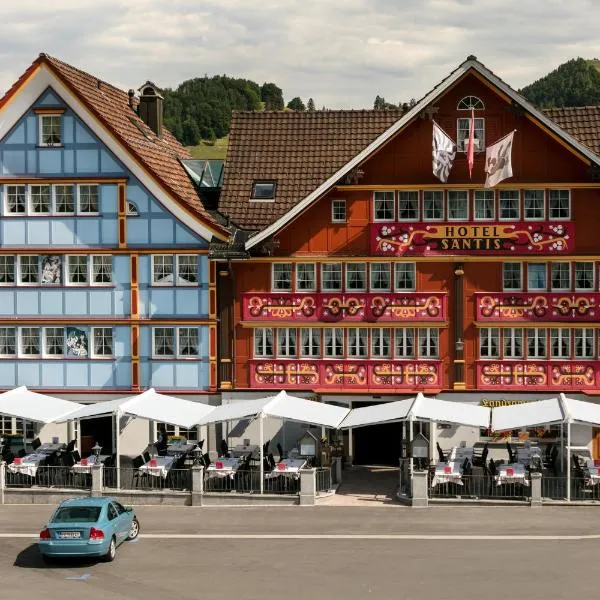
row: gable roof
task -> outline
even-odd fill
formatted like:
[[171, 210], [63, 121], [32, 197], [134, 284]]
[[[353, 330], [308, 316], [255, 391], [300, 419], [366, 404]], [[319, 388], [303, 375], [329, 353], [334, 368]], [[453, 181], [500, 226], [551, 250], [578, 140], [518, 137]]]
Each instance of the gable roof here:
[[[254, 117], [258, 122], [249, 127], [242, 123], [237, 127], [237, 131], [230, 139], [229, 152], [226, 162], [222, 204], [219, 209], [237, 224], [234, 214], [243, 219], [245, 227], [263, 228], [245, 243], [248, 250], [273, 235], [331, 189], [343, 177], [366, 160], [397, 133], [415, 119], [427, 107], [467, 74], [473, 72], [514, 102], [539, 125], [548, 130], [572, 148], [587, 162], [600, 166], [600, 157], [591, 149], [534, 106], [473, 57], [469, 58], [404, 114], [390, 114], [391, 122], [377, 135], [356, 152], [354, 148], [348, 151], [349, 158], [337, 168], [332, 164], [328, 171], [324, 168], [311, 179], [312, 189], [307, 193], [302, 180], [305, 176], [305, 169], [296, 167], [309, 161], [314, 148], [305, 141], [311, 139], [311, 131], [306, 131], [300, 138], [301, 143], [296, 143], [297, 133], [293, 127], [283, 128], [285, 117], [281, 120], [279, 129], [273, 130], [269, 122], [272, 117], [267, 113], [254, 113]], [[284, 197], [282, 211], [279, 210], [279, 183], [276, 203], [268, 203], [263, 207], [249, 202], [251, 182], [255, 179], [278, 179], [275, 175], [263, 177], [263, 173], [280, 173], [287, 178], [287, 170], [296, 166], [294, 176], [289, 178], [289, 185], [294, 189]], [[310, 116], [324, 113], [294, 113], [298, 119], [295, 127], [300, 131], [310, 123]], [[269, 139], [261, 141], [255, 153], [253, 137], [260, 139], [261, 130], [266, 137], [270, 132]], [[345, 112], [377, 113], [380, 111], [340, 111]], [[294, 154], [294, 164], [285, 154]], [[249, 217], [255, 210], [259, 218]], [[277, 147], [277, 152], [270, 152], [269, 147]], [[269, 214], [271, 222], [265, 227]], [[325, 148], [321, 156], [328, 156]], [[350, 139], [354, 132], [348, 132]], [[322, 178], [316, 181], [318, 175]], [[343, 139], [342, 144], [348, 143]]]
[[542, 111], [563, 129], [571, 135], [576, 138], [596, 154], [600, 154], [600, 106], [594, 106], [550, 108]]
[[200, 221], [210, 233], [226, 239], [228, 233], [205, 209], [189, 176], [180, 161], [191, 158], [188, 152], [164, 126], [161, 138], [157, 137], [129, 104], [128, 93], [89, 74], [46, 54], [41, 54], [31, 66], [0, 101], [0, 111], [10, 102], [40, 66], [46, 66], [93, 115], [134, 159], [164, 192], [182, 207], [187, 214]]

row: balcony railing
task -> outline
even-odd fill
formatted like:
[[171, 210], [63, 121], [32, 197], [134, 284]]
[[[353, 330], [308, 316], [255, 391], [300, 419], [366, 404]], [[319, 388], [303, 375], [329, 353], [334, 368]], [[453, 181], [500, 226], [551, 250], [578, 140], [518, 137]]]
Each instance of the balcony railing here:
[[503, 293], [476, 293], [476, 320], [481, 321], [509, 321], [522, 322], [545, 321], [575, 322], [598, 321], [600, 317], [598, 310], [600, 299], [600, 293], [586, 292], [539, 293], [535, 292], [508, 292]]
[[600, 361], [523, 361], [519, 360], [509, 361], [482, 360], [477, 362], [477, 388], [489, 390], [521, 390], [525, 389], [536, 390], [572, 391], [584, 391], [596, 388], [599, 382]]
[[249, 293], [243, 294], [243, 321], [273, 321], [336, 322], [343, 321], [357, 322], [388, 323], [418, 321], [439, 322], [447, 319], [447, 299], [445, 293], [419, 293], [415, 292], [389, 293]]
[[386, 361], [364, 360], [275, 360], [250, 360], [251, 380], [251, 388], [275, 388], [280, 389], [289, 386], [295, 389], [313, 389], [318, 388], [334, 390], [365, 390], [372, 389], [389, 391], [415, 389], [438, 388], [442, 387], [441, 360], [390, 360]]

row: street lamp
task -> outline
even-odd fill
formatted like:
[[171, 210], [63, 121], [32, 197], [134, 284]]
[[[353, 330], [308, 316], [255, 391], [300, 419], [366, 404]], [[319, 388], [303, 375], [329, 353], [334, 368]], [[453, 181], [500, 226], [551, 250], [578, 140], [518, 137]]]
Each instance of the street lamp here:
[[99, 456], [102, 449], [102, 447], [96, 442], [94, 446], [91, 449], [96, 458], [96, 460]]
[[192, 450], [193, 458], [193, 462], [194, 466], [197, 466], [202, 465], [202, 450], [199, 445], [196, 445], [194, 449]]

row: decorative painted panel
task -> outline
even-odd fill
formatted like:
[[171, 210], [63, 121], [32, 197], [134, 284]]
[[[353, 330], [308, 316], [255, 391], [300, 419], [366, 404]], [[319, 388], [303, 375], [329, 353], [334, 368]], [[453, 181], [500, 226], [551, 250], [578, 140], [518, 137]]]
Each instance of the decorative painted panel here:
[[336, 361], [300, 360], [251, 360], [250, 364], [251, 376], [251, 388], [274, 388], [307, 389], [348, 390], [382, 390], [393, 391], [397, 389], [421, 389], [431, 387], [442, 388], [441, 361], [365, 361], [343, 360]]
[[478, 255], [508, 254], [517, 255], [557, 255], [573, 253], [575, 246], [575, 227], [573, 222], [538, 222], [521, 221], [488, 223], [476, 222], [463, 222], [435, 224], [428, 222], [402, 223], [371, 223], [371, 251], [373, 255], [388, 256], [408, 256], [431, 255]]
[[480, 321], [521, 321], [525, 322], [540, 321], [561, 321], [566, 322], [595, 321], [599, 320], [598, 304], [600, 300], [600, 293], [574, 292], [557, 293], [500, 293], [496, 294], [482, 293], [476, 294], [476, 319]]
[[566, 361], [562, 362], [546, 361], [479, 361], [477, 365], [477, 389], [496, 390], [548, 390], [558, 392], [572, 390], [591, 390], [597, 388], [599, 383], [600, 361]]
[[336, 322], [341, 321], [366, 322], [443, 321], [447, 318], [447, 298], [445, 293], [412, 293], [393, 293], [311, 294], [287, 294], [267, 293], [263, 294], [249, 293], [243, 294], [243, 321], [275, 321]]

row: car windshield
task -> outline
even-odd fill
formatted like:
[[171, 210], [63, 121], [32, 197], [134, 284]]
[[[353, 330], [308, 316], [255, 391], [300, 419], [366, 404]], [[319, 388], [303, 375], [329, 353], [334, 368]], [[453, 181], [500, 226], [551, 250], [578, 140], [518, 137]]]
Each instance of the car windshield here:
[[58, 509], [51, 522], [59, 523], [80, 522], [87, 522], [92, 523], [97, 521], [100, 515], [101, 507], [93, 506], [72, 506], [68, 507], [63, 507]]

